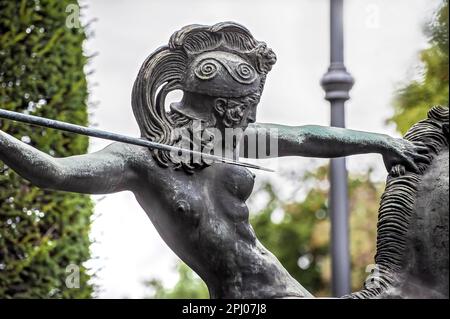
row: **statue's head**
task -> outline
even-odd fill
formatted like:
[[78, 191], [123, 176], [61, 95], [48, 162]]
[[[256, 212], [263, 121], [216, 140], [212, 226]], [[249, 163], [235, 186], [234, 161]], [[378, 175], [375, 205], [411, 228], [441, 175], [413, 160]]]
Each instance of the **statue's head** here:
[[[244, 26], [231, 22], [223, 22], [212, 26], [196, 25], [189, 25], [174, 33], [170, 39], [169, 44], [158, 49], [144, 61], [133, 87], [132, 102], [133, 110], [141, 131], [141, 136], [153, 141], [173, 145], [175, 141], [171, 137], [173, 129], [196, 120], [206, 127], [212, 127], [222, 130], [226, 128], [246, 128], [248, 124], [256, 121], [256, 109], [262, 93], [267, 74], [276, 60], [274, 52], [263, 42], [257, 41]], [[175, 90], [183, 91], [183, 100], [170, 104], [170, 111], [165, 111], [165, 101], [168, 93]], [[171, 159], [165, 152], [153, 151], [154, 158], [164, 166], [170, 165]]]

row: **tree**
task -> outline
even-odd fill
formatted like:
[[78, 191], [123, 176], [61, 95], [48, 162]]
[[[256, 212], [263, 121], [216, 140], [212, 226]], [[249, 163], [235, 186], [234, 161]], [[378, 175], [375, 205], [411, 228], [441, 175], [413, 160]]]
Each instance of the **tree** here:
[[449, 20], [448, 14], [449, 6], [449, 0], [444, 0], [432, 20], [425, 28], [425, 32], [429, 39], [430, 47], [420, 52], [420, 60], [422, 64], [422, 71], [418, 80], [414, 80], [406, 84], [398, 90], [394, 100], [394, 116], [387, 121], [396, 125], [398, 131], [403, 134], [416, 122], [426, 117], [427, 111], [434, 105], [448, 105], [449, 87], [449, 38], [448, 34]]
[[[86, 298], [91, 296], [92, 286], [88, 283], [89, 277], [83, 263], [90, 258], [89, 247], [89, 233], [93, 204], [88, 196], [77, 194], [43, 190], [33, 186], [0, 163], [0, 298]], [[19, 1], [0, 0], [0, 108], [86, 125], [88, 121], [87, 106], [87, 84], [84, 69], [87, 59], [82, 50], [82, 44], [86, 37], [83, 28], [65, 24], [71, 9], [76, 16], [77, 1], [66, 0], [54, 1], [49, 0]], [[9, 121], [0, 121], [0, 129], [53, 156], [60, 157], [86, 153], [89, 140], [85, 137], [13, 123]], [[66, 278], [73, 287], [78, 285], [77, 274], [79, 269], [79, 289], [71, 289], [66, 284]]]

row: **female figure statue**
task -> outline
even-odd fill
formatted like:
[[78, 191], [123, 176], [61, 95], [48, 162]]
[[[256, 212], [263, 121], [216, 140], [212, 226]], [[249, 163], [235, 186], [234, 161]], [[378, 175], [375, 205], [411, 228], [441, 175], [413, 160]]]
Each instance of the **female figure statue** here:
[[[37, 186], [58, 190], [91, 194], [105, 194], [128, 190], [133, 193], [168, 246], [207, 283], [211, 298], [263, 298], [310, 297], [309, 292], [293, 279], [276, 258], [258, 240], [249, 222], [249, 212], [245, 203], [252, 191], [255, 176], [246, 168], [218, 163], [208, 163], [204, 160], [194, 161], [191, 157], [180, 159], [166, 152], [122, 143], [113, 143], [96, 153], [60, 158], [54, 158], [0, 131], [0, 160]], [[200, 123], [202, 133], [201, 149], [212, 148], [238, 157], [239, 141], [226, 144], [217, 132], [224, 136], [228, 128], [245, 130], [246, 136], [257, 135], [260, 130], [278, 129], [278, 156], [303, 156], [328, 158], [367, 153], [378, 153], [382, 155], [387, 169], [403, 167], [411, 171], [418, 171], [417, 162], [429, 161], [422, 153], [426, 148], [422, 145], [385, 135], [312, 125], [291, 127], [280, 125], [255, 123], [257, 106], [262, 93], [267, 74], [276, 61], [275, 53], [263, 43], [256, 40], [245, 27], [230, 21], [211, 26], [191, 25], [183, 28], [172, 35], [168, 45], [158, 49], [145, 60], [137, 76], [132, 92], [132, 107], [143, 138], [157, 142], [172, 145], [188, 140], [188, 144], [195, 144], [188, 136], [177, 136], [172, 132], [185, 127], [190, 133], [193, 122]], [[180, 102], [171, 104], [170, 111], [166, 111], [164, 103], [167, 95], [171, 90], [182, 90], [184, 95]]]

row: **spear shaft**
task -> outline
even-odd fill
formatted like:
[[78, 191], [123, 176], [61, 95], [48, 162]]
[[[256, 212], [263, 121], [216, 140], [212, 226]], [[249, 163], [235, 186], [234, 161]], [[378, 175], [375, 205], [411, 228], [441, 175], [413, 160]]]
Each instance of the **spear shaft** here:
[[78, 134], [115, 141], [130, 144], [171, 152], [187, 154], [198, 156], [216, 162], [234, 165], [272, 172], [273, 170], [249, 163], [242, 162], [227, 158], [178, 147], [150, 141], [142, 138], [138, 138], [110, 132], [98, 129], [86, 127], [61, 121], [26, 114], [0, 109], [0, 118], [12, 120], [20, 122], [59, 130]]

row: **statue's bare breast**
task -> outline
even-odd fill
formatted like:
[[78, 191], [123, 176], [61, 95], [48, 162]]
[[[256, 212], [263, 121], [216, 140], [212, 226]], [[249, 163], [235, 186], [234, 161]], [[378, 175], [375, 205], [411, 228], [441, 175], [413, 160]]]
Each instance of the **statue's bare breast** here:
[[[254, 174], [247, 169], [224, 164], [217, 164], [197, 171], [191, 175], [181, 170], [160, 167], [155, 164], [149, 153], [141, 162], [139, 172], [138, 184], [134, 191], [135, 196], [166, 242], [175, 244], [173, 248], [179, 254], [183, 255], [185, 250], [195, 250], [203, 241], [214, 242], [221, 245], [235, 244], [237, 232], [240, 239], [254, 241], [255, 239], [248, 221], [249, 217], [249, 212], [245, 202], [252, 192], [254, 181]], [[202, 254], [207, 252], [198, 252]]]
[[[220, 297], [235, 295], [237, 291], [247, 297], [252, 296], [303, 296], [303, 287], [290, 277], [275, 257], [258, 242], [249, 221], [249, 211], [246, 202], [252, 191], [254, 184], [254, 174], [247, 169], [225, 164], [218, 164], [196, 171], [192, 175], [180, 170], [159, 167], [153, 160], [149, 152], [143, 148], [137, 152], [138, 168], [138, 184], [134, 190], [136, 198], [147, 214], [162, 238], [178, 256], [192, 268], [212, 287], [223, 287], [224, 291], [210, 292]], [[271, 277], [266, 279], [275, 283], [267, 286], [270, 291], [264, 292], [254, 289], [253, 282], [267, 275]], [[214, 283], [220, 279], [221, 284]]]

